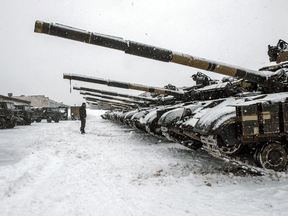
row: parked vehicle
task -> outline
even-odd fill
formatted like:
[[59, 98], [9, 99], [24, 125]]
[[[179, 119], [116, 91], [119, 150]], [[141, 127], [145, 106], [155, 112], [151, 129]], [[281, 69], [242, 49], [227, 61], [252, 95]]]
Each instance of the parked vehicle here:
[[18, 113], [18, 117], [17, 124], [20, 125], [30, 125], [33, 121], [32, 119], [33, 115], [33, 111], [31, 110], [31, 106], [29, 105], [15, 105], [16, 109], [17, 107]]
[[43, 112], [42, 108], [35, 108], [33, 107], [31, 108], [33, 112], [32, 122], [36, 121], [37, 122], [41, 122], [42, 118], [42, 112]]
[[42, 115], [42, 119], [46, 119], [49, 124], [50, 122], [51, 124], [52, 120], [57, 123], [58, 123], [61, 118], [61, 113], [58, 107], [43, 107], [42, 110], [43, 110]]
[[14, 103], [10, 102], [6, 102], [2, 101], [0, 103], [0, 129], [10, 128], [14, 128], [16, 124], [16, 117], [17, 111], [15, 107]]
[[80, 119], [79, 110], [80, 106], [71, 106], [70, 110], [71, 108], [71, 120], [79, 120]]

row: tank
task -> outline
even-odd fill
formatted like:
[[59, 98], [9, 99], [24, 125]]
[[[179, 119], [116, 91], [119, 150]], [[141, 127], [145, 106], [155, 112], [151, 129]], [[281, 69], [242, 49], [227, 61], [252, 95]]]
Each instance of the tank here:
[[[57, 24], [36, 21], [35, 32], [42, 33], [105, 47], [121, 51], [125, 53], [164, 62], [170, 62], [232, 77], [230, 79], [215, 83], [211, 83], [207, 79], [193, 86], [183, 90], [181, 94], [168, 94], [181, 99], [176, 104], [165, 107], [155, 107], [143, 117], [146, 121], [157, 125], [157, 129], [167, 138], [191, 148], [202, 148], [212, 155], [237, 164], [248, 166], [252, 165], [279, 171], [287, 169], [288, 125], [288, 95], [287, 91], [288, 83], [287, 75], [288, 69], [288, 44], [281, 39], [276, 46], [268, 46], [268, 55], [271, 61], [276, 63], [275, 65], [261, 68], [257, 71], [214, 61], [157, 47], [136, 42], [116, 37], [77, 29]], [[150, 120], [150, 116], [155, 116], [155, 111], [158, 116], [157, 121]], [[103, 81], [108, 86], [110, 82]], [[144, 92], [150, 89], [143, 89]]]
[[[119, 109], [117, 109], [117, 113], [113, 114], [114, 113], [109, 112], [105, 115], [104, 116], [105, 119], [116, 120], [120, 122], [124, 123], [133, 127], [133, 123], [131, 118], [132, 118], [134, 114], [142, 111], [143, 109], [143, 104], [142, 102], [134, 101], [130, 101], [118, 98], [113, 98], [108, 99], [109, 97], [110, 96], [99, 95], [102, 97], [98, 97], [94, 94], [92, 97], [83, 97], [86, 101], [90, 102], [95, 101], [93, 102], [98, 102], [105, 103], [110, 105], [110, 109], [112, 109], [111, 105], [123, 106], [127, 107], [122, 112], [118, 112]], [[136, 121], [136, 118], [133, 118], [133, 121]], [[114, 99], [118, 99], [120, 101], [118, 101]], [[104, 98], [106, 97], [107, 99]]]
[[[128, 114], [130, 115], [123, 114], [127, 112], [125, 111], [131, 111], [129, 110], [131, 109], [127, 109], [128, 105], [125, 109], [121, 108], [122, 112], [123, 113], [119, 112], [119, 107], [111, 106], [111, 104], [110, 104], [104, 108], [109, 108], [110, 111], [114, 109], [118, 110], [114, 116], [111, 112], [106, 112], [108, 113], [104, 115], [101, 116], [106, 119], [117, 120], [121, 122], [123, 122], [135, 128], [140, 129], [141, 126], [141, 130], [145, 129], [145, 125], [138, 123], [139, 119], [145, 115], [148, 109], [143, 109], [143, 108], [157, 105], [159, 102], [159, 98], [151, 98], [138, 96], [134, 96], [126, 94], [122, 94], [115, 92], [106, 91], [102, 90], [85, 88], [86, 87], [77, 88], [79, 87], [75, 87], [72, 89], [80, 90], [80, 94], [101, 98], [112, 100], [118, 100], [129, 104], [133, 104], [133, 103], [138, 105], [138, 109], [133, 112], [133, 116], [131, 112]], [[89, 93], [91, 92], [98, 92], [102, 94], [93, 93]], [[117, 96], [121, 96], [121, 98], [119, 97], [114, 97]], [[135, 100], [130, 99], [130, 98], [134, 98]], [[87, 91], [82, 91], [85, 90]]]
[[[128, 113], [119, 116], [118, 120], [138, 129], [144, 130], [151, 134], [159, 137], [164, 138], [161, 130], [161, 126], [157, 124], [157, 122], [160, 116], [158, 111], [163, 108], [168, 109], [167, 107], [171, 106], [174, 108], [174, 104], [179, 104], [180, 102], [190, 100], [186, 95], [187, 92], [183, 91], [179, 91], [176, 87], [171, 84], [166, 85], [162, 88], [148, 86], [136, 84], [127, 83], [113, 80], [106, 80], [102, 78], [93, 77], [89, 77], [75, 74], [64, 74], [63, 77], [65, 79], [82, 81], [91, 83], [95, 83], [109, 86], [114, 87], [130, 89], [137, 90], [141, 91], [146, 90], [153, 94], [154, 98], [150, 97], [143, 97], [137, 96], [137, 98], [148, 102], [131, 101], [118, 98], [114, 98], [106, 95], [101, 94], [81, 93], [84, 94], [88, 94], [88, 95], [111, 99], [116, 99], [121, 100], [125, 102], [131, 103], [135, 103], [138, 105], [138, 109], [133, 112], [132, 111]], [[73, 88], [77, 90], [84, 89], [89, 90], [95, 92], [100, 92], [111, 95], [120, 95], [123, 97], [129, 97], [131, 96], [117, 93], [113, 93], [106, 91], [84, 88]], [[145, 107], [149, 107], [148, 109], [144, 109]], [[115, 119], [113, 115], [113, 120]]]
[[118, 114], [120, 114], [124, 111], [132, 110], [133, 109], [127, 106], [121, 105], [117, 105], [109, 103], [101, 102], [87, 102], [91, 107], [95, 106], [99, 109], [110, 110], [101, 115], [102, 118], [105, 119], [113, 120], [117, 120], [118, 116]]

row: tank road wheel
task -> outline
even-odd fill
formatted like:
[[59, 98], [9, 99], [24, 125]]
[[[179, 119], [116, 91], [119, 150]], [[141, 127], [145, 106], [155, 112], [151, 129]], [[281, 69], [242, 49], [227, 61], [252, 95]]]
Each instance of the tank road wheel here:
[[232, 146], [225, 146], [219, 147], [219, 151], [222, 153], [227, 154], [235, 154], [239, 152], [242, 148], [243, 145], [240, 143], [238, 144], [236, 144]]
[[276, 171], [280, 171], [286, 168], [287, 162], [287, 153], [285, 149], [281, 144], [277, 143], [269, 143], [264, 146], [263, 147], [259, 153], [259, 157], [257, 157], [261, 166], [264, 168], [268, 169], [272, 169]]
[[253, 157], [254, 161], [257, 166], [261, 167], [260, 160], [260, 155], [261, 151], [265, 145], [263, 146], [264, 145], [261, 145], [257, 146], [257, 147], [254, 153]]

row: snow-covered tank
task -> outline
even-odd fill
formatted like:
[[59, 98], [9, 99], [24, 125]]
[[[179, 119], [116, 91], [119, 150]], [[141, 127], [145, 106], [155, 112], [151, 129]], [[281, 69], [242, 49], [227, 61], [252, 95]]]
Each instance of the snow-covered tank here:
[[277, 61], [275, 65], [262, 68], [257, 71], [213, 61], [149, 45], [127, 40], [117, 37], [94, 33], [57, 24], [36, 21], [35, 32], [47, 34], [123, 51], [127, 54], [135, 55], [164, 62], [171, 62], [232, 77], [232, 79], [208, 85], [192, 87], [182, 90], [183, 96], [178, 103], [167, 107], [156, 107], [143, 117], [146, 121], [155, 123], [155, 119], [149, 119], [155, 111], [158, 116], [156, 124], [166, 138], [180, 143], [192, 148], [201, 146], [212, 155], [229, 160], [234, 160], [238, 155], [243, 158], [243, 154], [253, 155], [254, 163], [261, 167], [278, 171], [286, 169], [287, 164], [288, 130], [288, 75], [288, 44], [281, 39], [276, 46], [268, 46], [268, 54], [271, 61]]

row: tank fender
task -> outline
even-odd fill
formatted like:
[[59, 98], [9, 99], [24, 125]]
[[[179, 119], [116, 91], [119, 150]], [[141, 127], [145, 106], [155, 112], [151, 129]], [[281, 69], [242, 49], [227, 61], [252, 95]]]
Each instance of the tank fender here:
[[140, 124], [145, 125], [146, 125], [148, 121], [151, 117], [151, 116], [156, 115], [157, 117], [157, 113], [156, 109], [157, 110], [156, 108], [151, 108], [153, 109], [147, 110], [147, 114], [142, 118], [139, 119]]
[[132, 116], [131, 120], [135, 126], [135, 122], [136, 123], [140, 125], [145, 126], [145, 125], [146, 124], [142, 125], [144, 121], [143, 120], [145, 117], [149, 112], [147, 110], [143, 110], [138, 113], [136, 113]]
[[230, 118], [230, 119], [224, 122], [217, 128], [216, 132], [217, 132], [219, 137], [221, 137], [221, 140], [218, 139], [218, 143], [219, 147], [222, 147], [223, 145], [226, 147], [230, 146], [234, 146], [235, 144], [239, 144], [242, 142], [238, 139], [237, 138], [237, 126], [234, 118]]
[[165, 113], [159, 118], [158, 123], [159, 125], [164, 126], [171, 125], [174, 120], [175, 122], [175, 119], [179, 119], [178, 120], [185, 118], [183, 117], [189, 116], [197, 109], [202, 105], [199, 104], [192, 104], [194, 105], [189, 105], [172, 110]]
[[141, 110], [143, 111], [139, 111], [139, 112], [134, 114], [131, 118], [132, 121], [136, 121], [141, 118], [142, 118], [148, 113], [147, 110]]
[[154, 123], [154, 124], [157, 123], [158, 125], [158, 119], [157, 122], [155, 122], [155, 120], [160, 118], [162, 115], [172, 110], [174, 110], [180, 107], [182, 107], [182, 105], [172, 105], [174, 106], [163, 107], [159, 107], [159, 109], [157, 109], [153, 110], [153, 113], [150, 113], [145, 116], [146, 121], [146, 125], [147, 123], [148, 125]]
[[225, 107], [221, 107], [221, 109], [209, 109], [209, 112], [206, 112], [206, 115], [203, 115], [196, 124], [192, 131], [200, 133], [206, 135], [217, 134], [217, 132], [221, 125], [230, 120], [236, 118], [236, 112], [235, 107], [231, 107], [227, 106]]
[[124, 116], [124, 120], [130, 120], [130, 119], [134, 114], [138, 112], [138, 110], [134, 110], [127, 112]]
[[183, 107], [179, 108], [177, 108], [169, 111], [165, 113], [159, 118], [158, 123], [159, 125], [164, 126], [171, 125], [174, 120], [175, 122], [175, 119], [179, 120], [181, 118], [185, 111], [185, 108]]
[[146, 124], [147, 125], [152, 124], [152, 123], [157, 117], [157, 110], [156, 109], [150, 112], [145, 116], [144, 120]]
[[123, 122], [128, 125], [129, 125], [131, 118], [134, 114], [138, 112], [138, 110], [133, 110], [131, 111], [126, 113], [125, 117], [124, 115]]
[[[202, 106], [200, 106], [196, 108], [192, 113], [193, 117], [190, 118], [185, 122], [181, 125], [181, 128], [185, 129], [190, 130], [192, 131], [202, 116], [204, 116], [208, 110], [204, 107]], [[212, 103], [212, 101], [209, 103], [208, 104]], [[207, 105], [206, 103], [205, 105]]]

